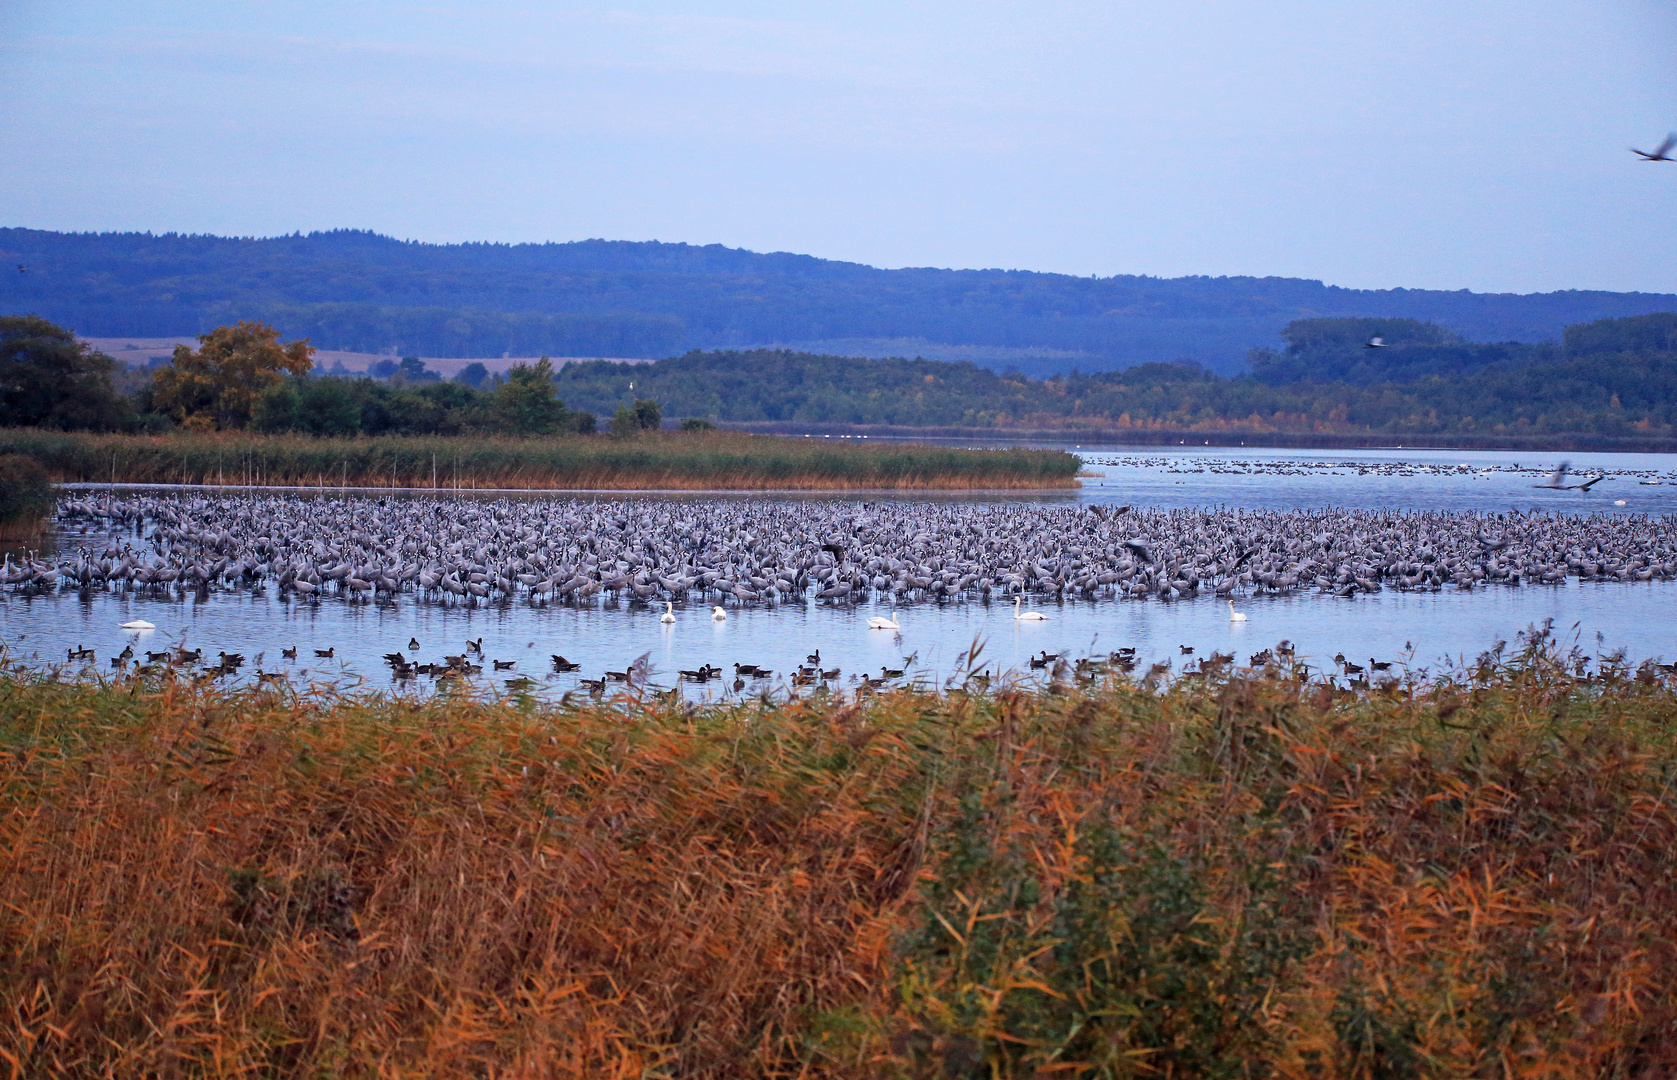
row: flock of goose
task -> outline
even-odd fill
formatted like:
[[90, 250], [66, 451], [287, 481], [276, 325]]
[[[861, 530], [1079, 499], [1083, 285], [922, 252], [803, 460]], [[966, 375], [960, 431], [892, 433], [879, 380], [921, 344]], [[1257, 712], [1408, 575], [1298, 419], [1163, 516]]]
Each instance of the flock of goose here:
[[[671, 501], [629, 498], [497, 500], [325, 498], [282, 495], [210, 496], [182, 494], [66, 499], [59, 504], [60, 550], [54, 559], [5, 559], [0, 584], [15, 589], [198, 591], [271, 587], [300, 601], [410, 597], [424, 602], [478, 605], [517, 602], [585, 604], [602, 595], [637, 602], [707, 604], [724, 619], [730, 607], [804, 601], [844, 604], [879, 598], [895, 603], [972, 601], [1173, 600], [1211, 593], [1221, 598], [1314, 590], [1345, 597], [1381, 591], [1555, 585], [1567, 579], [1631, 582], [1677, 577], [1677, 521], [1624, 515], [1480, 514], [1332, 509], [1309, 511], [1152, 509], [893, 501]], [[1020, 619], [1051, 617], [1014, 605]]]

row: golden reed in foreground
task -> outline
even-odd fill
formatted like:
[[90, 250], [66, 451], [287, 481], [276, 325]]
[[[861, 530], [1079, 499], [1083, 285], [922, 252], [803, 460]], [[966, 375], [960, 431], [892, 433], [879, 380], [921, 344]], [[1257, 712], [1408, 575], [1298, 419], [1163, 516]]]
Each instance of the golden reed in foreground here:
[[1026, 489], [1075, 486], [1080, 458], [1060, 450], [970, 449], [913, 444], [754, 435], [729, 432], [649, 433], [624, 442], [592, 435], [544, 438], [383, 436], [364, 438], [176, 433], [161, 436], [105, 435], [0, 428], [0, 454], [21, 454], [43, 465], [60, 482], [403, 488], [446, 490], [502, 489], [681, 490], [831, 490], [889, 488], [920, 490]]
[[1652, 669], [1584, 681], [1544, 645], [1438, 683], [1354, 697], [1279, 671], [1232, 673], [1154, 690], [1117, 679], [1049, 692], [915, 693], [700, 709], [627, 697], [578, 709], [507, 700], [336, 700], [276, 691], [225, 692], [178, 681], [66, 685], [16, 673], [0, 679], [0, 1073], [16, 1077], [1039, 1076], [1660, 1076], [1677, 1069], [1677, 811], [1677, 694]]

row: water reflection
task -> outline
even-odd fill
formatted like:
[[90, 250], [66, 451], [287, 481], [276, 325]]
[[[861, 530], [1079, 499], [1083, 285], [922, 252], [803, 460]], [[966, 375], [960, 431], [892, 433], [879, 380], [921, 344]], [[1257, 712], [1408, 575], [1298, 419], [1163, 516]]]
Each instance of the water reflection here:
[[[576, 607], [517, 603], [483, 606], [281, 598], [271, 587], [170, 598], [72, 591], [46, 595], [0, 594], [0, 640], [11, 657], [39, 664], [64, 664], [71, 648], [93, 647], [99, 671], [127, 644], [156, 652], [183, 642], [212, 659], [223, 649], [249, 658], [239, 677], [250, 680], [258, 667], [293, 679], [396, 688], [381, 657], [419, 640], [418, 660], [439, 662], [481, 636], [486, 670], [476, 685], [499, 689], [519, 675], [535, 679], [543, 695], [560, 695], [644, 657], [652, 686], [674, 686], [676, 671], [712, 664], [729, 676], [685, 691], [699, 698], [731, 695], [735, 663], [760, 665], [775, 672], [768, 680], [748, 679], [742, 693], [787, 686], [791, 673], [819, 648], [822, 667], [841, 669], [840, 687], [897, 667], [941, 683], [969, 667], [1033, 678], [1028, 659], [1045, 651], [1085, 657], [1131, 646], [1142, 665], [1168, 661], [1176, 671], [1215, 650], [1245, 658], [1288, 638], [1302, 658], [1322, 669], [1339, 653], [1361, 664], [1372, 658], [1430, 668], [1466, 660], [1546, 619], [1588, 651], [1623, 649], [1635, 659], [1677, 654], [1666, 628], [1677, 584], [1582, 584], [1571, 578], [1556, 587], [1380, 594], [1341, 600], [1312, 592], [1239, 601], [1249, 621], [1231, 624], [1222, 600], [1034, 603], [1050, 617], [1036, 625], [1015, 621], [1011, 602], [909, 605], [897, 609], [900, 632], [867, 630], [865, 618], [889, 608], [805, 602], [731, 610], [725, 623], [711, 620], [708, 604], [676, 605], [674, 625], [657, 621], [663, 608], [612, 600]], [[1088, 502], [1168, 507], [1361, 508], [1677, 514], [1677, 455], [1566, 454], [1574, 472], [1609, 476], [1588, 493], [1534, 489], [1564, 455], [1474, 451], [1133, 448], [1079, 447], [1093, 476], [1077, 491], [994, 494], [865, 493], [781, 495], [774, 498], [859, 501]], [[42, 557], [74, 549], [91, 538], [67, 534], [40, 545]], [[726, 495], [664, 494], [661, 499], [763, 499], [761, 492]], [[582, 665], [578, 673], [554, 674], [549, 657], [556, 653]], [[136, 638], [118, 625], [138, 617], [159, 628]], [[490, 663], [497, 658], [517, 666], [497, 674]], [[427, 693], [431, 680], [409, 684]]]

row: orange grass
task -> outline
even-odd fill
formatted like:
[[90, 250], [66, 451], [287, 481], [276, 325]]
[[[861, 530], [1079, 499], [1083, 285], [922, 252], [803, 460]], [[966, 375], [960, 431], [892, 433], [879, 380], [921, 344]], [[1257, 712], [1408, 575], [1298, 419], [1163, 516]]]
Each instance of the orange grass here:
[[1539, 641], [1523, 655], [1437, 682], [1352, 698], [1284, 671], [1242, 672], [1155, 690], [1118, 680], [1048, 692], [946, 693], [695, 708], [627, 697], [578, 709], [451, 697], [415, 702], [208, 689], [183, 682], [66, 683], [0, 672], [0, 1076], [88, 1076], [1651, 1076], [1676, 1068], [1677, 822], [1671, 807], [1677, 695], [1650, 670], [1577, 681], [1572, 662]]

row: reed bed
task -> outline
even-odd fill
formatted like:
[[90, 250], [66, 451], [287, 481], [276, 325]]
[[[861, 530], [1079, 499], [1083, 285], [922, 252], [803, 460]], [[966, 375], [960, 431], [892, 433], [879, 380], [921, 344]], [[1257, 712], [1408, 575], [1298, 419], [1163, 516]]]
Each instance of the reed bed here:
[[627, 440], [580, 436], [544, 439], [386, 436], [348, 439], [178, 432], [160, 436], [61, 433], [32, 429], [0, 429], [0, 454], [24, 454], [47, 468], [60, 481], [225, 485], [252, 484], [287, 487], [372, 487], [438, 489], [753, 490], [781, 489], [830, 490], [879, 488], [972, 490], [1072, 487], [1080, 460], [1063, 451], [1022, 449], [972, 450], [921, 445], [760, 436], [731, 432], [649, 433]]
[[100, 683], [0, 672], [0, 1067], [15, 1077], [330, 1076], [1114, 1076], [1654, 1076], [1677, 1068], [1677, 813], [1677, 693], [1656, 671], [1609, 664], [1593, 679], [1539, 634], [1521, 654], [1434, 681], [1353, 696], [1286, 670], [1237, 671], [1156, 688], [1116, 678], [1047, 690], [915, 692], [693, 708], [647, 694], [572, 707], [508, 700], [341, 698], [284, 689], [226, 691], [172, 679]]

